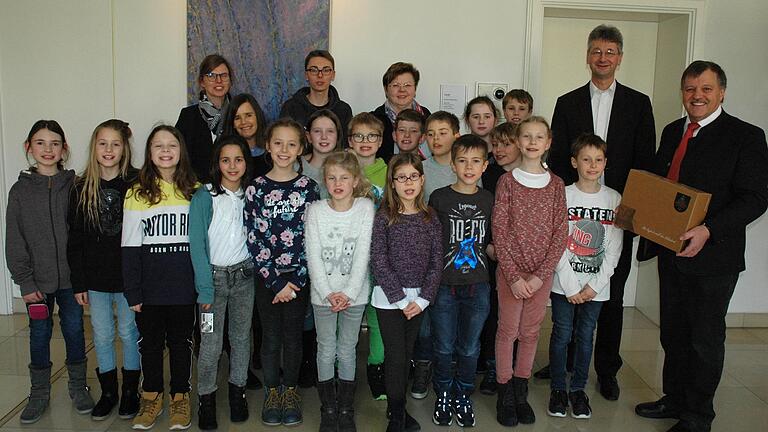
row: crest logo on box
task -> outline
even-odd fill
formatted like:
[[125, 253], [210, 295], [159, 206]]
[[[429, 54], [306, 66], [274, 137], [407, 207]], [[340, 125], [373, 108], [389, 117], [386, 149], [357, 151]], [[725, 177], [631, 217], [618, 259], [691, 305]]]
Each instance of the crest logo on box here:
[[683, 213], [688, 209], [690, 203], [691, 197], [682, 193], [677, 192], [674, 202], [674, 207], [678, 212]]

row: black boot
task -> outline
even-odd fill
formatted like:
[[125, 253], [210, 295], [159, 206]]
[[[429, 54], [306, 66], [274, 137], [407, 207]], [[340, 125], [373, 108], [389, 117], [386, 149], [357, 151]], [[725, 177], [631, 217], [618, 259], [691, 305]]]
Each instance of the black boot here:
[[121, 419], [131, 419], [135, 417], [139, 410], [140, 404], [140, 399], [138, 389], [141, 372], [140, 370], [130, 370], [122, 369], [122, 374], [123, 378], [120, 402], [118, 413]]
[[261, 389], [263, 385], [259, 378], [252, 372], [249, 367], [247, 374], [247, 381], [246, 385], [247, 389], [252, 390], [256, 390]]
[[531, 424], [535, 422], [535, 415], [532, 408], [527, 402], [528, 390], [528, 379], [525, 378], [513, 377], [512, 382], [514, 389], [515, 409], [518, 420], [521, 424]]
[[373, 364], [367, 365], [367, 377], [373, 399], [378, 400], [386, 399], [386, 391], [384, 381], [384, 363], [379, 364]]
[[312, 388], [317, 382], [318, 377], [317, 372], [317, 363], [316, 359], [317, 347], [317, 335], [314, 328], [310, 330], [303, 331], [302, 336], [303, 355], [302, 362], [299, 373], [298, 385], [302, 388]]
[[218, 428], [216, 414], [216, 391], [205, 395], [199, 395], [198, 400], [199, 400], [198, 417], [198, 427], [202, 430], [212, 430]]
[[321, 406], [321, 417], [319, 429], [320, 432], [336, 432], [338, 429], [338, 421], [337, 398], [335, 383], [333, 379], [328, 380], [316, 383]]
[[110, 416], [113, 409], [117, 404], [119, 399], [118, 394], [118, 387], [117, 372], [115, 368], [102, 374], [98, 367], [96, 370], [101, 389], [101, 394], [100, 398], [94, 407], [91, 413], [92, 419], [98, 421], [103, 420]]
[[389, 421], [386, 432], [405, 432], [405, 400], [396, 400], [388, 399], [388, 405]]
[[420, 431], [420, 425], [416, 419], [414, 418], [405, 410], [404, 421], [404, 432], [416, 432]]
[[338, 428], [338, 432], [356, 432], [356, 427], [354, 417], [354, 406], [355, 382], [342, 380], [340, 378], [338, 386], [338, 415], [339, 413]]
[[514, 389], [512, 383], [512, 379], [506, 383], [497, 385], [497, 399], [496, 410], [498, 423], [504, 426], [512, 427], [518, 425], [518, 419], [515, 408], [515, 398]]
[[229, 392], [230, 418], [231, 422], [236, 423], [243, 422], [247, 420], [249, 416], [247, 401], [245, 392], [246, 386], [240, 387], [232, 383], [228, 383], [229, 387]]

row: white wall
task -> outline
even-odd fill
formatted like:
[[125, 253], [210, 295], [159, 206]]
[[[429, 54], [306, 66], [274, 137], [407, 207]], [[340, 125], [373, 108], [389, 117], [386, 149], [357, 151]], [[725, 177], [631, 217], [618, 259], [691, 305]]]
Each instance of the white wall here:
[[[22, 169], [27, 167], [22, 144], [32, 124], [39, 119], [56, 119], [62, 126], [71, 149], [69, 167], [81, 167], [85, 156], [82, 150], [86, 145], [92, 127], [112, 112], [111, 23], [110, 18], [95, 25], [93, 17], [109, 17], [109, 3], [97, 0], [75, 2], [40, 1], [28, 2], [3, 1], [0, 17], [0, 80], [2, 139], [3, 189], [2, 193], [3, 215], [8, 191]], [[9, 277], [5, 271], [4, 285], [8, 286]]]
[[[148, 131], [157, 120], [175, 122], [180, 107], [185, 104], [186, 1], [182, 0], [132, 0], [26, 1], [0, 0], [0, 149], [2, 153], [0, 210], [4, 210], [6, 193], [19, 171], [27, 166], [20, 146], [31, 124], [38, 118], [60, 119], [73, 147], [72, 168], [82, 169], [87, 140], [95, 124], [116, 115], [132, 123], [138, 164]], [[513, 89], [523, 82], [527, 0], [485, 0], [469, 2], [418, 1], [332, 0], [330, 47], [337, 61], [337, 87], [356, 112], [373, 109], [384, 101], [381, 76], [392, 61], [413, 61], [422, 73], [417, 99], [431, 109], [438, 108], [440, 83], [465, 84], [472, 98], [476, 81], [508, 82]], [[711, 0], [701, 25], [705, 27], [705, 40], [696, 43], [696, 57], [709, 58], [723, 65], [730, 78], [726, 110], [762, 127], [768, 128], [768, 88], [764, 76], [768, 61], [757, 42], [768, 41], [768, 4], [760, 0], [747, 0], [736, 3], [725, 0]], [[768, 295], [764, 294], [768, 272], [768, 218], [764, 218], [749, 230], [748, 270], [742, 276], [731, 306], [731, 312], [768, 312]]]
[[186, 0], [114, 0], [114, 34], [115, 116], [130, 122], [134, 135], [134, 148], [139, 157], [134, 157], [134, 165], [141, 165], [145, 141], [154, 124], [159, 122], [175, 124], [181, 107], [186, 106], [186, 46]]
[[660, 137], [663, 127], [668, 123], [680, 117], [682, 112], [682, 107], [680, 102], [679, 79], [681, 72], [687, 66], [686, 57], [688, 33], [688, 19], [686, 15], [662, 18], [658, 25], [658, 36], [656, 44], [657, 57], [655, 67], [655, 77], [652, 98], [656, 123], [657, 137]]
[[419, 1], [403, 0], [380, 1], [374, 0], [332, 0], [330, 48], [337, 65], [336, 86], [344, 99], [350, 103], [354, 112], [369, 111], [384, 103], [382, 76], [391, 63], [398, 61], [412, 62], [419, 69], [421, 76], [416, 100], [433, 111], [439, 109], [439, 84], [462, 84], [467, 86], [467, 98], [475, 97], [475, 82], [492, 82], [509, 83], [511, 89], [522, 86], [525, 40], [526, 0], [477, 0], [470, 2]]
[[[728, 112], [768, 131], [768, 81], [765, 76], [768, 69], [768, 57], [765, 53], [765, 44], [768, 39], [768, 2], [761, 0], [746, 0], [735, 2], [724, 0], [716, 0], [707, 2], [704, 40], [696, 45], [695, 58], [715, 61], [723, 67], [729, 81], [723, 108]], [[747, 270], [741, 275], [730, 306], [730, 312], [768, 312], [768, 217], [764, 215], [747, 229]]]
[[[32, 124], [41, 118], [58, 120], [63, 127], [72, 154], [66, 166], [79, 172], [83, 169], [92, 130], [100, 122], [115, 117], [128, 121], [134, 133], [134, 164], [141, 165], [145, 140], [154, 123], [161, 121], [175, 123], [180, 108], [185, 104], [186, 30], [186, 0], [166, 0], [159, 2], [148, 0], [84, 0], [63, 2], [55, 0], [36, 0], [24, 2], [1, 0], [0, 9], [0, 149], [2, 156], [2, 196], [0, 208], [4, 216], [8, 188], [15, 182], [19, 172], [27, 167], [22, 144]], [[11, 287], [3, 253], [3, 286]]]

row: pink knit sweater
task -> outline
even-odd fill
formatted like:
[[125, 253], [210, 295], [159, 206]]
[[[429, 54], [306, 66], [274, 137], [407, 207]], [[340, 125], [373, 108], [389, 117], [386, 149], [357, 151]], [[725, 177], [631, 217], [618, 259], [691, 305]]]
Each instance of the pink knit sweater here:
[[565, 250], [568, 232], [567, 211], [564, 184], [560, 178], [550, 172], [551, 180], [545, 187], [537, 189], [526, 187], [514, 178], [511, 171], [501, 177], [497, 185], [492, 221], [493, 242], [495, 247], [499, 266], [508, 284], [513, 284], [521, 277], [520, 273], [527, 273], [537, 276], [542, 281], [551, 276]]

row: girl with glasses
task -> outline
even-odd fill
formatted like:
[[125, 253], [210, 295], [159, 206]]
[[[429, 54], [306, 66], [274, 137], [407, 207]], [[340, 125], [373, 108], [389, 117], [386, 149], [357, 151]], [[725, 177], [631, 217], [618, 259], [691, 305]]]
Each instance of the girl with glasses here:
[[424, 202], [423, 185], [424, 181], [422, 164], [419, 156], [411, 153], [395, 155], [389, 164], [383, 204], [374, 219], [371, 253], [372, 268], [377, 285], [373, 289], [371, 304], [376, 309], [385, 351], [385, 382], [390, 422], [387, 431], [418, 430], [418, 423], [405, 410], [405, 396], [412, 352], [419, 330], [424, 310], [434, 298], [441, 278], [443, 249], [440, 223], [435, 213]]

